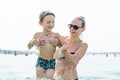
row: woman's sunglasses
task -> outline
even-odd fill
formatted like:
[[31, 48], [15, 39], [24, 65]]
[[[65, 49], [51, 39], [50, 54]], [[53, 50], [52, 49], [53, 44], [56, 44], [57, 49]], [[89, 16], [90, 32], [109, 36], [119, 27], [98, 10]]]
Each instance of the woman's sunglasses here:
[[68, 24], [68, 27], [71, 28], [73, 27], [74, 30], [78, 30], [78, 28], [82, 28], [83, 27], [79, 27], [76, 25]]

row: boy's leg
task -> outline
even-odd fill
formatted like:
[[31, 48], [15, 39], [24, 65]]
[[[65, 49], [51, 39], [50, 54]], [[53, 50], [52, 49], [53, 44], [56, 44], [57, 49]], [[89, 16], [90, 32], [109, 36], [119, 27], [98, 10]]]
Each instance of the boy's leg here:
[[36, 67], [36, 78], [39, 79], [44, 77], [44, 72], [45, 70], [44, 69], [40, 67]]
[[49, 69], [46, 71], [45, 78], [47, 78], [49, 80], [53, 80], [53, 78], [55, 70], [53, 69]]

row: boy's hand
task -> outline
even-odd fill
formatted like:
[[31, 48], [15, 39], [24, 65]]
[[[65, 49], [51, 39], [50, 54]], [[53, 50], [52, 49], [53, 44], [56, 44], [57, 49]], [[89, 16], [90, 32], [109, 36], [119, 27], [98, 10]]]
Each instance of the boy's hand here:
[[39, 46], [39, 44], [37, 40], [34, 39], [30, 41], [28, 45], [28, 49], [31, 49], [34, 45]]
[[28, 49], [31, 49], [33, 46], [30, 41], [28, 44]]

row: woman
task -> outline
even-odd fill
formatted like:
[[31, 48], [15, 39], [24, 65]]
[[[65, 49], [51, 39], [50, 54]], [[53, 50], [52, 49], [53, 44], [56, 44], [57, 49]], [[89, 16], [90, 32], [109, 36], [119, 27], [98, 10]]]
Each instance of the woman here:
[[52, 80], [53, 78], [55, 68], [55, 64], [56, 64], [54, 57], [53, 59], [54, 52], [55, 54], [56, 48], [57, 46], [61, 46], [61, 42], [62, 40], [60, 39], [60, 35], [58, 33], [52, 32], [52, 30], [54, 27], [55, 17], [54, 13], [53, 13], [49, 11], [44, 11], [40, 13], [39, 20], [40, 18], [39, 24], [42, 26], [43, 30], [42, 32], [36, 32], [33, 37], [33, 38], [28, 44], [28, 48], [30, 49], [35, 45], [39, 51], [40, 55], [39, 53], [36, 65], [36, 71], [37, 79], [42, 79], [44, 78], [44, 80], [45, 80], [45, 78], [47, 79]]
[[69, 37], [65, 37], [64, 42], [65, 40], [65, 43], [61, 48], [57, 50], [54, 56], [57, 60], [57, 62], [55, 72], [55, 79], [60, 80], [78, 80], [77, 69], [76, 70], [77, 65], [80, 60], [84, 55], [85, 54], [88, 47], [87, 43], [80, 39], [80, 37], [79, 37], [82, 32], [85, 31], [85, 22], [83, 17], [76, 17], [76, 19], [75, 17], [69, 25], [68, 23], [70, 35]]

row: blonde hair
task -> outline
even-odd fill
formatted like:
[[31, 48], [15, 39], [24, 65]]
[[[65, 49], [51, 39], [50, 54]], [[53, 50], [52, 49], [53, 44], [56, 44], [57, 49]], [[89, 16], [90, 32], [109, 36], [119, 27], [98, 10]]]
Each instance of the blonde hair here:
[[39, 16], [40, 23], [41, 22], [43, 22], [44, 18], [48, 15], [53, 15], [55, 18], [55, 14], [50, 11], [46, 10], [47, 11], [42, 11]]
[[82, 21], [82, 28], [86, 27], [85, 26], [85, 18], [82, 16], [78, 17], [75, 18], [81, 21]]

